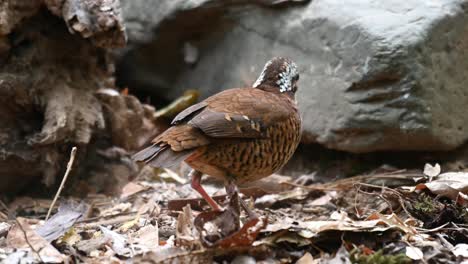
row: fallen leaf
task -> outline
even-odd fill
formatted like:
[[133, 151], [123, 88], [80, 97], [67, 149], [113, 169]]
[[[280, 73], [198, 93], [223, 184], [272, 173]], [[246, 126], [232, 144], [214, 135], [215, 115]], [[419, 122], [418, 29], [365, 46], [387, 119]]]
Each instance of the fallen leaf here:
[[125, 203], [119, 203], [109, 208], [102, 210], [100, 213], [101, 216], [115, 215], [117, 214], [131, 211], [133, 205], [132, 204], [128, 202], [123, 202]]
[[238, 193], [235, 193], [230, 199], [229, 205], [223, 212], [215, 212], [213, 211], [200, 213], [194, 220], [194, 224], [200, 234], [200, 238], [204, 245], [208, 247], [214, 247], [227, 248], [247, 246], [252, 245], [260, 231], [267, 225], [267, 220], [263, 217], [250, 219], [240, 227], [240, 210]]
[[153, 251], [158, 249], [159, 247], [159, 241], [158, 226], [148, 225], [142, 228], [136, 232], [135, 237], [135, 242], [141, 247], [143, 252]]
[[122, 199], [124, 199], [130, 196], [150, 188], [146, 187], [134, 182], [128, 182], [122, 189], [122, 191], [120, 197]]
[[208, 250], [188, 250], [178, 247], [173, 247], [159, 250], [156, 252], [149, 252], [139, 256], [137, 256], [131, 261], [134, 263], [213, 263], [213, 252]]
[[183, 208], [182, 214], [181, 212], [177, 218], [176, 233], [176, 242], [178, 246], [182, 245], [187, 246], [193, 248], [199, 248], [201, 245], [198, 239], [199, 234], [197, 230], [194, 225], [194, 220], [192, 211], [189, 204]]
[[413, 260], [419, 260], [423, 259], [423, 252], [418, 248], [411, 246], [407, 246], [405, 250], [405, 252], [406, 256]]
[[424, 167], [424, 169], [423, 174], [429, 177], [429, 178], [431, 182], [432, 178], [438, 176], [441, 172], [441, 168], [439, 164], [437, 163], [433, 166], [430, 164], [426, 163]]
[[416, 232], [413, 227], [409, 226], [402, 221], [395, 215], [381, 215], [376, 213], [370, 216], [365, 220], [355, 221], [349, 218], [346, 213], [342, 212], [341, 213], [335, 212], [329, 217], [336, 220], [320, 220], [302, 221], [291, 218], [285, 218], [280, 222], [268, 225], [262, 232], [277, 232], [283, 230], [295, 230], [302, 236], [306, 238], [312, 238], [322, 232], [334, 230], [335, 231], [371, 232], [380, 232], [392, 229], [399, 229], [410, 234], [415, 234]]
[[238, 231], [223, 239], [215, 243], [213, 246], [218, 246], [222, 248], [241, 247], [246, 247], [252, 245], [255, 241], [259, 233], [266, 227], [267, 223], [267, 219], [262, 217], [258, 218], [254, 218], [243, 224], [242, 228]]
[[272, 247], [277, 246], [277, 244], [282, 242], [286, 242], [290, 244], [293, 244], [298, 247], [302, 247], [307, 246], [312, 244], [311, 240], [307, 238], [306, 238], [295, 232], [285, 231], [283, 232], [278, 232], [274, 234], [255, 241], [252, 245], [255, 246], [263, 245], [274, 246]]
[[418, 184], [415, 189], [419, 190], [428, 188], [432, 193], [439, 195], [445, 196], [454, 200], [456, 200], [459, 192], [466, 194], [468, 193], [468, 173], [462, 172], [450, 172], [441, 174], [434, 180], [430, 182]]
[[309, 252], [307, 252], [295, 263], [298, 264], [310, 264], [314, 263], [314, 260], [312, 256]]
[[31, 250], [35, 253], [39, 254], [40, 258], [40, 261], [43, 261], [47, 263], [61, 263], [67, 261], [68, 258], [62, 254], [46, 240], [35, 232], [28, 223], [27, 219], [23, 218], [17, 218], [17, 222], [13, 226], [9, 232], [6, 241], [8, 246], [13, 248]]
[[177, 173], [172, 170], [167, 168], [163, 168], [161, 172], [158, 175], [160, 178], [166, 181], [174, 181], [181, 184], [184, 184], [188, 181], [177, 174]]
[[84, 253], [89, 256], [92, 256], [93, 252], [95, 252], [107, 245], [111, 243], [111, 238], [109, 237], [99, 236], [101, 237], [94, 238], [87, 240], [83, 240], [76, 243], [75, 247], [80, 251]]
[[335, 191], [329, 191], [331, 192], [326, 192], [325, 194], [318, 198], [308, 203], [308, 205], [316, 206], [320, 206], [324, 205], [329, 204], [331, 200], [335, 198], [337, 196], [337, 192]]
[[81, 241], [81, 236], [76, 232], [75, 228], [70, 228], [59, 240], [59, 241], [66, 244], [70, 246], [72, 246]]
[[244, 185], [240, 185], [240, 192], [248, 196], [251, 195], [246, 194], [243, 189], [251, 188], [257, 188], [261, 189], [265, 193], [278, 193], [287, 191], [293, 189], [293, 187], [290, 183], [294, 181], [293, 177], [276, 174], [274, 174], [265, 178], [246, 184], [245, 185], [245, 188], [242, 188]]
[[108, 238], [111, 242], [111, 247], [114, 252], [118, 255], [123, 256], [129, 256], [130, 254], [130, 250], [128, 246], [127, 248], [127, 243], [126, 238], [122, 235], [105, 227], [101, 226], [99, 226], [100, 229], [104, 237]]
[[123, 233], [127, 232], [130, 229], [138, 224], [140, 220], [140, 214], [137, 213], [137, 214], [134, 219], [133, 219], [122, 224], [118, 229], [118, 231]]
[[194, 221], [194, 225], [197, 229], [200, 235], [202, 241], [204, 245], [209, 246], [214, 246], [218, 242], [239, 230], [240, 226], [240, 214], [239, 199], [238, 195], [234, 195], [230, 202], [229, 206], [223, 211], [214, 211], [202, 212], [196, 217]]
[[460, 243], [461, 244], [457, 244], [452, 250], [452, 252], [455, 256], [459, 257], [459, 256], [464, 258], [468, 258], [468, 244]]
[[413, 234], [413, 235], [417, 234], [417, 232], [412, 226], [408, 225], [408, 222], [406, 222], [402, 221], [395, 213], [388, 215], [383, 215], [379, 213], [372, 213], [367, 219], [371, 220], [378, 219], [380, 220], [388, 226], [391, 227], [397, 228], [403, 231], [408, 234]]
[[2, 263], [5, 264], [13, 264], [32, 263], [37, 263], [38, 261], [34, 255], [34, 253], [29, 250], [16, 250], [16, 251], [9, 254], [8, 255], [5, 259], [2, 259]]
[[76, 222], [84, 217], [89, 208], [88, 204], [82, 203], [77, 203], [73, 201], [66, 201], [61, 203], [58, 209], [58, 212], [49, 219], [42, 225], [37, 228], [36, 232], [43, 237], [50, 243], [66, 233]]
[[0, 222], [0, 237], [1, 237], [5, 236], [8, 232], [11, 226], [11, 225], [6, 222]]
[[350, 258], [350, 254], [349, 253], [344, 246], [341, 246], [339, 250], [336, 253], [334, 257], [326, 262], [326, 263], [331, 264], [351, 264]]
[[266, 208], [270, 207], [279, 202], [285, 201], [288, 200], [302, 200], [306, 198], [309, 193], [309, 191], [304, 189], [305, 188], [294, 188], [296, 189], [275, 194], [271, 194], [265, 195], [257, 199], [256, 198], [255, 204], [256, 206], [260, 206]]

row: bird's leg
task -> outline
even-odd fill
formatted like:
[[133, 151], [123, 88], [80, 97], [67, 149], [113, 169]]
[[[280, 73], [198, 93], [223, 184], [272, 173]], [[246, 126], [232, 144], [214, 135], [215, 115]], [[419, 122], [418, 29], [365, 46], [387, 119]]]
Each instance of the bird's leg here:
[[[231, 197], [237, 192], [238, 194], [239, 192], [238, 188], [236, 184], [232, 182], [228, 182], [225, 187], [226, 188], [226, 192], [230, 198]], [[245, 210], [248, 215], [250, 219], [256, 219], [258, 218], [257, 214], [250, 209], [242, 198], [239, 198], [240, 203], [243, 209]]]
[[189, 172], [189, 176], [191, 176], [191, 187], [199, 193], [211, 207], [214, 211], [221, 211], [221, 209], [217, 203], [210, 197], [201, 185], [200, 183], [201, 181], [202, 173], [196, 170], [192, 169], [190, 173]]

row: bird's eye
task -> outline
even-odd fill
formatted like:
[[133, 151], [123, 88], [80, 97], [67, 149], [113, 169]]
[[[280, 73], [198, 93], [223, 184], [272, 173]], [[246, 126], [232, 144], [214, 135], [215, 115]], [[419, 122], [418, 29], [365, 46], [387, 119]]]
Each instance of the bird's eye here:
[[292, 90], [292, 92], [295, 92], [293, 93], [297, 92], [298, 87], [296, 86], [298, 85], [293, 85]]
[[293, 79], [294, 81], [298, 81], [299, 79], [299, 75], [295, 75]]

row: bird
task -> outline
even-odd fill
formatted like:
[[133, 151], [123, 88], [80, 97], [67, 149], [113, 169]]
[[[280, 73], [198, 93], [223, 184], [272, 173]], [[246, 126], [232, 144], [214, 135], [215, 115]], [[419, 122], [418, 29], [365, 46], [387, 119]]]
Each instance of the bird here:
[[[295, 97], [298, 88], [299, 74], [298, 67], [291, 59], [283, 57], [274, 57], [266, 63], [256, 81], [249, 87], [227, 89], [209, 97], [202, 101], [187, 108], [181, 112], [173, 119], [169, 128], [151, 141], [151, 145], [132, 156], [135, 161], [143, 162], [153, 167], [173, 167], [184, 161], [190, 166], [191, 187], [199, 193], [214, 211], [222, 211], [220, 206], [210, 197], [201, 185], [201, 179], [203, 174], [220, 179], [224, 182], [227, 193], [231, 194], [236, 191], [239, 184], [245, 184], [269, 176], [283, 167], [293, 155], [300, 142], [302, 131], [302, 123]], [[241, 201], [242, 206], [250, 216], [256, 215]]]

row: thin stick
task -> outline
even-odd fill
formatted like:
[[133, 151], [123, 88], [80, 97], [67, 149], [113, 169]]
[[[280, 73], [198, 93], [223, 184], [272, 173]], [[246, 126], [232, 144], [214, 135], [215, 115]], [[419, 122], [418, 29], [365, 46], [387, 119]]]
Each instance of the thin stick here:
[[68, 162], [65, 174], [62, 180], [58, 190], [53, 200], [47, 213], [46, 219], [45, 220], [47, 221], [56, 202], [64, 186], [70, 172], [76, 156], [77, 148], [75, 147], [73, 147], [71, 151], [70, 158]]

